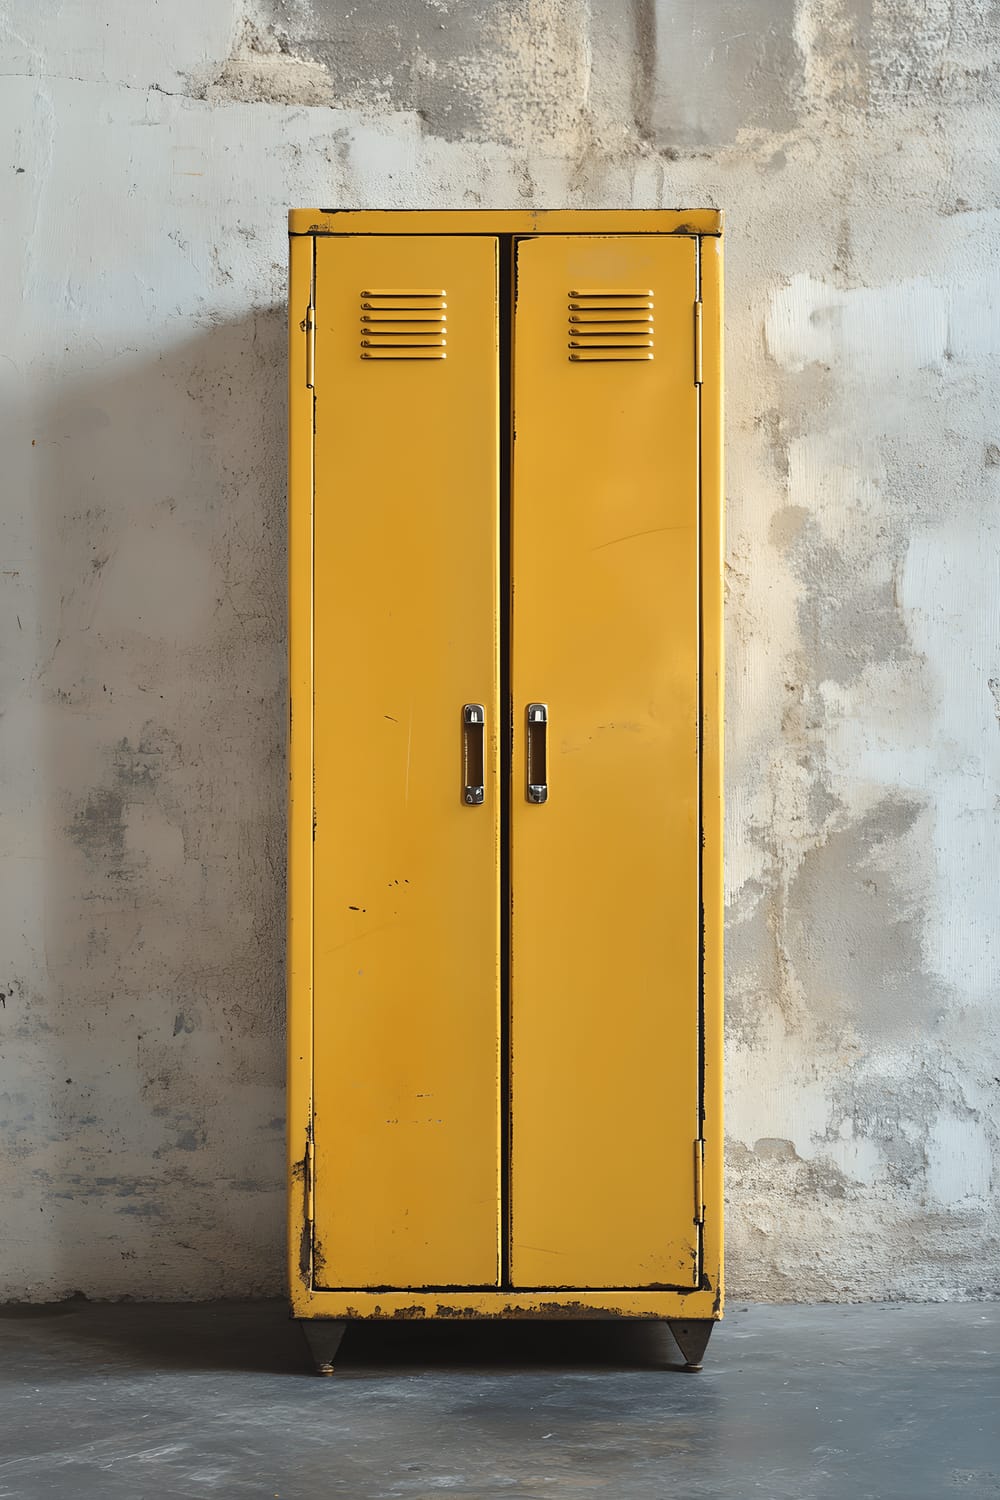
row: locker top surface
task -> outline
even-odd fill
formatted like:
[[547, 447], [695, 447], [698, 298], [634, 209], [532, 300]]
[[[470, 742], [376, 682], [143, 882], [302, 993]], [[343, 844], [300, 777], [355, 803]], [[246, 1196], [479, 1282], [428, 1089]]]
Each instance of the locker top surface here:
[[723, 228], [723, 212], [716, 209], [538, 209], [534, 210], [442, 209], [300, 209], [289, 210], [289, 235], [402, 234], [638, 234], [647, 233], [695, 236], [721, 236]]

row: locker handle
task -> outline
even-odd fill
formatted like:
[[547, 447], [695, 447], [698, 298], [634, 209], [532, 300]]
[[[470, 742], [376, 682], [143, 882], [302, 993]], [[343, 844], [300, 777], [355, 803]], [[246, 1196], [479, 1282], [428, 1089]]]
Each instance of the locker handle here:
[[482, 704], [467, 703], [463, 709], [463, 786], [462, 799], [464, 804], [474, 806], [484, 803], [485, 710]]
[[547, 734], [548, 712], [546, 704], [536, 702], [527, 704], [526, 715], [526, 790], [527, 801], [536, 804], [546, 803], [548, 796], [547, 769]]

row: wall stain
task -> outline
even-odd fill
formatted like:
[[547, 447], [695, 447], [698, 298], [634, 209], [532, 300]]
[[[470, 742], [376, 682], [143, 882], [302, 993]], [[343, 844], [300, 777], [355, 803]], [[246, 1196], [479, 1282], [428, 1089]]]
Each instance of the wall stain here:
[[124, 853], [125, 827], [124, 823], [125, 801], [119, 790], [98, 787], [86, 797], [84, 804], [67, 829], [68, 835], [91, 861], [120, 861]]

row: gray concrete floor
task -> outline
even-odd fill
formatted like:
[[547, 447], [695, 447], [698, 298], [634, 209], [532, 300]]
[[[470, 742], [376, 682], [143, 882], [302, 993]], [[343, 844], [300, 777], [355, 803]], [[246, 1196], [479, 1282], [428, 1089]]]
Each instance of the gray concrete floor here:
[[665, 1327], [644, 1324], [354, 1325], [345, 1338], [336, 1378], [312, 1375], [300, 1333], [276, 1304], [100, 1305], [77, 1299], [48, 1308], [0, 1308], [0, 1497], [4, 1500], [167, 1500], [171, 1497], [385, 1500], [494, 1500], [605, 1496], [612, 1500], [747, 1500], [934, 1500], [1000, 1496], [1000, 1305], [813, 1307], [734, 1306], [713, 1336], [702, 1373], [685, 1373]]

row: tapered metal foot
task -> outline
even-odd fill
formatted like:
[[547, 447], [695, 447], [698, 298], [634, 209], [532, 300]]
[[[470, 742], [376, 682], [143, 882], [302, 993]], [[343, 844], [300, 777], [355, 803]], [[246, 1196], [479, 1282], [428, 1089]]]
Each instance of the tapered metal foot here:
[[318, 1319], [314, 1320], [301, 1320], [300, 1325], [307, 1343], [318, 1375], [333, 1376], [335, 1369], [335, 1359], [347, 1325], [346, 1321]]
[[702, 1368], [704, 1354], [715, 1323], [714, 1319], [692, 1319], [681, 1321], [669, 1321], [668, 1325], [684, 1359], [688, 1370], [698, 1370]]

